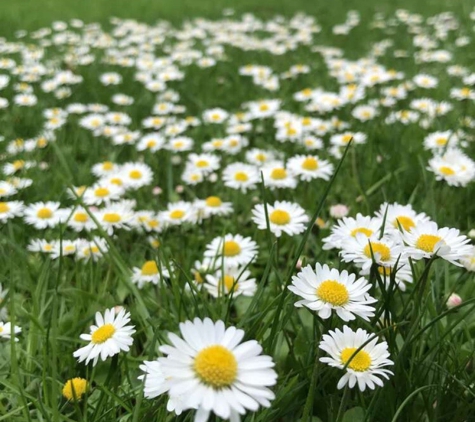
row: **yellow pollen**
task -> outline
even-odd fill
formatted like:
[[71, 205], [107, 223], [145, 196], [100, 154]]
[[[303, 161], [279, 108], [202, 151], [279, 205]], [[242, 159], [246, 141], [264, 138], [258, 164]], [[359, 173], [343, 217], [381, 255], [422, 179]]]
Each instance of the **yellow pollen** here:
[[221, 148], [223, 145], [223, 141], [219, 140], [216, 140], [212, 142], [213, 147], [217, 148]]
[[67, 247], [66, 245], [64, 249], [65, 251], [66, 252], [72, 252], [76, 250], [74, 249], [76, 249], [74, 245], [67, 245]]
[[399, 228], [399, 224], [404, 230], [409, 231], [415, 226], [415, 225], [414, 221], [410, 218], [405, 216], [398, 216], [394, 221], [393, 225], [397, 228]]
[[231, 257], [238, 255], [241, 251], [241, 249], [240, 245], [236, 242], [232, 240], [230, 240], [224, 242], [223, 250], [224, 256]]
[[392, 268], [390, 267], [378, 266], [378, 272], [383, 276], [389, 277], [390, 276], [392, 272]]
[[259, 106], [259, 110], [261, 111], [265, 111], [269, 110], [269, 106], [266, 104], [262, 104]]
[[148, 141], [146, 145], [148, 147], [146, 148], [151, 148], [155, 147], [157, 143], [155, 142], [157, 141], [151, 140], [149, 141]]
[[307, 157], [302, 163], [301, 167], [305, 170], [312, 171], [316, 170], [318, 167], [318, 161], [313, 157]]
[[357, 372], [363, 372], [367, 371], [370, 367], [372, 362], [371, 356], [365, 351], [361, 350], [354, 354], [358, 348], [350, 347], [352, 348], [346, 348], [342, 350], [341, 355], [341, 360], [343, 365], [346, 365], [350, 361], [347, 367]]
[[238, 283], [236, 283], [234, 277], [229, 275], [225, 275], [221, 280], [220, 283], [220, 287], [224, 284], [226, 292], [230, 293], [233, 291], [235, 292], [238, 288]]
[[159, 272], [157, 265], [155, 261], [146, 261], [143, 265], [141, 269], [141, 274], [145, 276], [150, 276], [158, 274]]
[[142, 172], [138, 170], [133, 170], [129, 172], [129, 176], [131, 179], [135, 179], [135, 180], [143, 178], [142, 177]]
[[184, 142], [180, 141], [177, 141], [173, 143], [174, 148], [179, 149], [184, 147]]
[[234, 176], [235, 181], [244, 182], [248, 180], [248, 175], [246, 173], [242, 172], [236, 172]]
[[346, 286], [339, 282], [334, 280], [324, 280], [319, 286], [316, 290], [316, 294], [322, 302], [328, 303], [334, 306], [342, 306], [348, 303], [349, 299], [349, 294]]
[[455, 174], [455, 171], [451, 168], [447, 166], [443, 166], [439, 168], [439, 170], [442, 174], [446, 176], [450, 176]]
[[373, 231], [367, 228], [361, 227], [362, 228], [357, 228], [351, 231], [351, 233], [350, 233], [352, 237], [356, 237], [356, 235], [360, 233], [365, 235], [366, 237], [370, 237], [373, 233]]
[[216, 196], [210, 196], [205, 200], [206, 206], [211, 207], [217, 207], [221, 206], [222, 202], [220, 198]]
[[105, 213], [102, 220], [108, 223], [117, 223], [121, 221], [121, 216], [117, 213]]
[[343, 143], [347, 143], [351, 141], [350, 140], [354, 137], [352, 135], [348, 134], [347, 134], [342, 137], [342, 141]]
[[196, 166], [199, 168], [204, 168], [209, 166], [209, 162], [206, 160], [200, 160], [196, 162]]
[[181, 219], [185, 215], [185, 211], [181, 210], [175, 210], [171, 212], [170, 211], [169, 217], [173, 219]]
[[13, 166], [15, 171], [19, 170], [23, 168], [25, 164], [25, 161], [23, 160], [17, 160], [13, 162]]
[[105, 171], [111, 171], [113, 168], [114, 164], [112, 162], [108, 161], [107, 161], [102, 164], [102, 169]]
[[382, 261], [387, 261], [389, 260], [391, 256], [391, 252], [389, 248], [385, 245], [381, 243], [377, 242], [369, 242], [365, 247], [363, 252], [368, 258], [372, 257], [371, 253], [371, 249], [375, 257], [378, 253], [380, 257], [379, 259]]
[[109, 189], [104, 187], [99, 187], [101, 188], [97, 188], [94, 192], [94, 195], [98, 197], [105, 197], [109, 195], [110, 193]]
[[9, 203], [1, 202], [0, 203], [0, 214], [2, 214], [7, 212], [11, 209], [10, 208], [8, 204]]
[[269, 217], [270, 222], [277, 225], [284, 225], [288, 224], [291, 220], [290, 214], [286, 211], [277, 209], [272, 212]]
[[50, 209], [46, 208], [40, 208], [37, 213], [37, 217], [43, 219], [48, 219], [52, 217], [53, 216], [53, 212]]
[[448, 141], [447, 138], [446, 138], [440, 137], [442, 138], [437, 138], [436, 140], [436, 144], [439, 146], [444, 146], [446, 145]]
[[237, 361], [233, 353], [226, 348], [220, 345], [213, 345], [203, 349], [196, 355], [193, 366], [194, 370], [201, 381], [215, 389], [219, 389], [230, 386], [236, 379], [238, 368]]
[[287, 173], [285, 169], [283, 168], [276, 168], [272, 170], [271, 174], [271, 178], [277, 180], [281, 180], [286, 178], [287, 177]]
[[416, 248], [420, 249], [426, 252], [430, 253], [434, 252], [435, 245], [440, 241], [442, 240], [442, 238], [436, 235], [426, 234], [420, 235], [416, 242]]
[[112, 178], [111, 180], [110, 178], [110, 183], [115, 185], [122, 186], [123, 182], [120, 178]]
[[82, 378], [74, 378], [67, 381], [64, 385], [62, 392], [63, 396], [68, 400], [80, 399], [85, 393], [87, 389], [87, 381]]
[[92, 343], [97, 344], [101, 344], [105, 342], [111, 338], [114, 334], [116, 331], [115, 327], [110, 323], [109, 323], [100, 327], [92, 333], [91, 339]]
[[74, 221], [82, 223], [84, 223], [88, 221], [89, 217], [86, 213], [81, 212], [77, 212], [74, 216]]

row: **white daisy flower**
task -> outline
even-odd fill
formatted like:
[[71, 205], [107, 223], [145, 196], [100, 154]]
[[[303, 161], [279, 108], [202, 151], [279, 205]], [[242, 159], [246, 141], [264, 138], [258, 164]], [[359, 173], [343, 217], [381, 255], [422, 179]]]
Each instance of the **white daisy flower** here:
[[167, 269], [162, 265], [160, 269], [157, 265], [156, 261], [150, 260], [144, 263], [141, 268], [135, 267], [133, 269], [132, 282], [137, 284], [138, 288], [142, 288], [148, 283], [158, 284], [162, 277], [169, 278], [170, 275]]
[[245, 332], [232, 326], [226, 329], [222, 321], [213, 322], [208, 318], [202, 320], [195, 318], [193, 322], [189, 321], [180, 324], [180, 329], [183, 339], [170, 332], [169, 338], [172, 345], [161, 346], [159, 350], [167, 356], [158, 359], [163, 376], [156, 376], [157, 389], [152, 390], [149, 383], [150, 398], [156, 396], [158, 392], [167, 391], [170, 398], [178, 401], [180, 410], [197, 409], [194, 422], [206, 422], [212, 412], [222, 419], [238, 422], [246, 410], [257, 411], [259, 406], [268, 407], [275, 396], [268, 387], [275, 385], [277, 377], [271, 356], [261, 355], [262, 347], [254, 340], [242, 342]]
[[281, 161], [276, 161], [265, 164], [261, 169], [264, 181], [265, 186], [273, 190], [277, 188], [287, 188], [294, 189], [297, 185], [297, 180], [291, 172], [287, 171], [283, 162]]
[[165, 144], [165, 138], [158, 133], [150, 133], [143, 136], [137, 144], [136, 147], [138, 151], [144, 151], [149, 150], [147, 151], [155, 152], [163, 148]]
[[203, 174], [203, 175], [207, 175], [220, 168], [220, 158], [213, 154], [204, 153], [202, 154], [189, 154], [188, 159], [187, 167], [188, 167]]
[[217, 196], [210, 196], [203, 200], [199, 200], [195, 201], [195, 207], [200, 210], [200, 214], [205, 218], [208, 218], [215, 215], [219, 215], [222, 216], [231, 214], [233, 211], [233, 206], [231, 202], [223, 202], [221, 198]]
[[204, 286], [211, 295], [216, 298], [225, 295], [231, 295], [234, 297], [241, 295], [246, 296], [253, 296], [257, 288], [256, 281], [254, 278], [250, 278], [251, 272], [240, 267], [228, 267], [223, 270], [218, 269], [215, 274], [209, 274], [205, 276], [205, 281]]
[[91, 342], [87, 345], [77, 350], [72, 355], [77, 358], [79, 363], [85, 361], [86, 365], [92, 360], [94, 367], [100, 358], [103, 362], [109, 357], [116, 355], [121, 351], [128, 352], [133, 342], [132, 336], [135, 332], [134, 326], [127, 325], [130, 321], [130, 313], [126, 312], [122, 307], [117, 313], [114, 307], [106, 310], [103, 316], [100, 312], [96, 312], [95, 319], [96, 324], [90, 327], [90, 334], [81, 334], [80, 339]]
[[137, 189], [151, 184], [153, 177], [153, 173], [150, 167], [146, 164], [136, 162], [138, 163], [127, 163], [122, 166], [120, 173], [123, 177], [124, 182], [126, 188]]
[[112, 235], [116, 229], [125, 229], [129, 230], [131, 225], [134, 214], [132, 209], [128, 206], [122, 203], [116, 203], [98, 211], [97, 212], [97, 219], [99, 223], [108, 234]]
[[292, 277], [292, 284], [287, 288], [304, 299], [295, 303], [296, 308], [304, 306], [317, 312], [320, 318], [325, 319], [329, 318], [333, 310], [344, 321], [354, 320], [358, 316], [366, 320], [373, 316], [375, 308], [370, 305], [377, 301], [367, 293], [371, 286], [363, 276], [356, 281], [356, 274], [350, 274], [345, 270], [341, 272], [335, 269], [331, 269], [326, 265], [321, 266], [318, 262], [315, 267], [315, 270], [309, 265], [302, 269], [297, 275]]
[[298, 155], [289, 159], [287, 165], [287, 169], [304, 181], [309, 181], [317, 178], [321, 178], [325, 180], [329, 180], [333, 172], [333, 165], [328, 161], [319, 159], [319, 157], [311, 155]]
[[105, 162], [98, 163], [92, 166], [91, 173], [97, 177], [105, 177], [116, 173], [119, 171], [120, 167], [119, 165], [114, 163], [110, 161], [103, 161]]
[[59, 208], [61, 203], [48, 201], [49, 202], [39, 202], [31, 204], [24, 209], [24, 218], [26, 223], [32, 225], [37, 229], [44, 229], [50, 227], [55, 227], [60, 221], [64, 221], [67, 217], [65, 212]]
[[357, 384], [360, 391], [364, 391], [367, 387], [372, 390], [377, 386], [383, 386], [383, 382], [380, 377], [388, 379], [393, 373], [384, 367], [389, 366], [394, 364], [389, 358], [388, 346], [386, 342], [378, 343], [377, 337], [370, 340], [373, 336], [361, 328], [356, 331], [351, 330], [348, 326], [344, 326], [341, 332], [338, 328], [334, 331], [329, 331], [329, 335], [323, 335], [319, 348], [323, 350], [331, 356], [319, 358], [320, 362], [326, 363], [331, 366], [341, 369], [346, 368], [346, 372], [339, 381], [337, 385], [337, 389], [342, 389], [347, 383], [350, 389]]
[[27, 247], [27, 250], [31, 252], [40, 252], [49, 254], [52, 253], [56, 243], [56, 241], [48, 241], [45, 239], [32, 239]]
[[67, 222], [68, 227], [70, 227], [77, 232], [79, 232], [83, 230], [90, 231], [96, 228], [96, 225], [88, 213], [85, 208], [78, 206], [72, 211]]
[[436, 180], [444, 180], [449, 186], [460, 186], [464, 187], [475, 179], [475, 162], [461, 151], [454, 148], [449, 148], [443, 155], [439, 156], [437, 155], [430, 159], [427, 169], [435, 174]]
[[209, 123], [222, 123], [228, 118], [229, 114], [228, 112], [220, 108], [214, 108], [212, 109], [206, 110], [203, 114], [203, 121]]
[[24, 205], [22, 201], [10, 201], [8, 202], [0, 202], [0, 222], [3, 223], [12, 218], [22, 216], [23, 214]]
[[253, 241], [250, 237], [244, 237], [240, 235], [227, 234], [223, 237], [215, 237], [207, 246], [204, 254], [205, 258], [211, 259], [216, 263], [216, 267], [221, 267], [222, 264], [227, 267], [236, 266], [245, 266], [255, 259], [257, 256], [257, 243]]
[[20, 333], [21, 333], [22, 329], [20, 327], [16, 326], [12, 326], [10, 322], [5, 323], [1, 322], [0, 323], [0, 338], [3, 339], [10, 340], [12, 335], [12, 330], [13, 332], [13, 337], [15, 342], [19, 341], [17, 337], [15, 336]]
[[405, 231], [410, 231], [419, 224], [424, 222], [429, 221], [429, 217], [423, 213], [416, 213], [410, 205], [401, 205], [397, 203], [389, 204], [384, 202], [377, 213], [376, 211], [376, 217], [382, 222], [386, 215], [385, 225], [384, 229], [386, 233], [394, 233], [395, 231], [399, 232], [401, 229]]
[[66, 240], [61, 240], [63, 241], [59, 241], [55, 242], [53, 248], [51, 252], [51, 259], [57, 259], [61, 257], [62, 256], [74, 255], [75, 254], [77, 250], [76, 241]]
[[3, 181], [0, 181], [0, 198], [5, 197], [11, 196], [17, 193], [17, 190], [11, 183]]
[[160, 215], [168, 225], [180, 225], [186, 222], [192, 223], [196, 222], [197, 214], [196, 210], [192, 203], [187, 202], [183, 201], [179, 201], [174, 203], [169, 203], [166, 211], [163, 211]]
[[[391, 284], [392, 279], [394, 279], [394, 282], [401, 291], [406, 291], [406, 283], [412, 283], [413, 281], [412, 269], [411, 268], [408, 259], [401, 257], [395, 266], [378, 266], [376, 267], [379, 274], [387, 289]], [[359, 274], [366, 276], [370, 275], [371, 271], [371, 268], [367, 268], [366, 270], [362, 270]]]
[[432, 133], [428, 135], [424, 138], [424, 145], [425, 149], [437, 151], [444, 151], [448, 147], [454, 147], [458, 145], [459, 140], [458, 136], [454, 132], [449, 130], [444, 132], [440, 131]]
[[260, 179], [259, 174], [257, 170], [254, 166], [247, 164], [237, 162], [229, 165], [223, 170], [222, 177], [225, 186], [235, 189], [240, 190], [244, 193], [255, 188]]
[[116, 184], [98, 182], [91, 187], [86, 189], [82, 197], [83, 201], [86, 205], [95, 205], [108, 204], [114, 201], [119, 200], [124, 193], [124, 188]]
[[[305, 224], [308, 223], [309, 219], [304, 210], [300, 205], [286, 201], [276, 201], [273, 205], [269, 204], [267, 206], [267, 211], [269, 223], [269, 230], [277, 236], [275, 237], [280, 237], [283, 232], [291, 236], [302, 233], [305, 229]], [[253, 222], [257, 224], [259, 230], [267, 230], [266, 211], [264, 204], [257, 204], [252, 211], [253, 216], [252, 218]]]
[[459, 229], [449, 228], [439, 228], [435, 222], [426, 222], [419, 225], [409, 232], [403, 233], [403, 238], [407, 245], [406, 254], [414, 259], [430, 258], [436, 255], [458, 266], [463, 266], [459, 261], [471, 252], [472, 246], [469, 244], [470, 240], [465, 236], [460, 234]]

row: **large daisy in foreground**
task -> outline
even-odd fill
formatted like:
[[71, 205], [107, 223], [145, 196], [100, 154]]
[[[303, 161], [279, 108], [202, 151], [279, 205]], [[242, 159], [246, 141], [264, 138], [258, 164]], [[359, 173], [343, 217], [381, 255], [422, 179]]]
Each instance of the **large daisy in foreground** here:
[[389, 358], [388, 346], [385, 341], [377, 345], [378, 339], [376, 338], [369, 340], [373, 336], [361, 328], [356, 331], [351, 330], [348, 326], [344, 326], [341, 332], [338, 328], [334, 331], [329, 331], [329, 335], [323, 335], [323, 338], [318, 347], [328, 353], [331, 357], [321, 357], [320, 361], [334, 367], [341, 369], [346, 368], [346, 372], [339, 381], [337, 387], [339, 389], [343, 388], [347, 383], [350, 389], [358, 383], [358, 387], [362, 392], [368, 387], [373, 390], [376, 385], [383, 386], [383, 382], [380, 377], [388, 379], [392, 372], [383, 368], [394, 364]]
[[197, 409], [194, 422], [206, 422], [212, 412], [222, 419], [238, 422], [246, 410], [256, 411], [260, 406], [269, 407], [275, 395], [268, 387], [275, 385], [277, 377], [271, 356], [261, 355], [262, 347], [254, 340], [242, 342], [244, 331], [233, 327], [226, 328], [222, 321], [213, 322], [208, 317], [203, 320], [195, 318], [193, 322], [189, 321], [179, 324], [183, 339], [172, 333], [168, 334], [171, 345], [160, 346], [160, 351], [167, 356], [158, 359], [158, 365], [148, 362], [140, 368], [146, 371], [145, 384], [145, 396], [150, 399], [168, 391], [170, 400], [168, 408], [180, 414], [182, 410]]

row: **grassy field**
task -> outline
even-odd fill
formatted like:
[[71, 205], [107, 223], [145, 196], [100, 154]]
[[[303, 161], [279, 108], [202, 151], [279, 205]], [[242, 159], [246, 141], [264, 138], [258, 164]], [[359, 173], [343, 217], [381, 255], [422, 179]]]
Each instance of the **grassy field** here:
[[[275, 0], [115, 1], [0, 1], [0, 74], [0, 282], [0, 421], [96, 422], [191, 421], [220, 420], [255, 422], [471, 421], [475, 410], [475, 303], [473, 231], [475, 227], [475, 120], [475, 29], [474, 5], [468, 0], [410, 2]], [[243, 330], [247, 349], [229, 346], [219, 325], [179, 325], [198, 317]], [[330, 347], [329, 333], [366, 330], [350, 341], [348, 335]], [[116, 318], [126, 318], [124, 325], [101, 317], [107, 309]], [[57, 21], [69, 22], [70, 39]], [[97, 364], [91, 350], [104, 351]], [[316, 263], [335, 269], [331, 275]]]

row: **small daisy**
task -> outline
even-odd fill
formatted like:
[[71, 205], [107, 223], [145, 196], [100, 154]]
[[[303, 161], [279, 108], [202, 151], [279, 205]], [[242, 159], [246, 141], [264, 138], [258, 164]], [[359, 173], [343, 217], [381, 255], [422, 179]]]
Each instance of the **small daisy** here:
[[285, 167], [284, 163], [281, 161], [276, 161], [265, 164], [261, 169], [264, 181], [265, 186], [273, 190], [277, 188], [286, 188], [295, 189], [297, 185], [297, 180]]
[[110, 184], [99, 182], [90, 187], [86, 189], [83, 195], [83, 202], [87, 205], [95, 205], [108, 204], [112, 202], [120, 199], [124, 193], [124, 189], [120, 186], [116, 184]]
[[138, 143], [136, 147], [138, 151], [144, 151], [149, 150], [147, 151], [155, 152], [163, 148], [165, 144], [165, 138], [158, 133], [151, 133], [142, 137]]
[[84, 239], [78, 239], [76, 246], [76, 255], [77, 259], [87, 261], [91, 259], [95, 262], [102, 258], [108, 250], [108, 245], [106, 240], [102, 238], [98, 237], [94, 237], [92, 241], [88, 241]]
[[210, 196], [205, 199], [196, 201], [195, 204], [196, 208], [200, 210], [200, 212], [203, 216], [203, 218], [207, 218], [216, 215], [222, 216], [231, 214], [233, 211], [233, 206], [231, 202], [223, 202], [221, 198], [217, 196]]
[[406, 249], [407, 254], [414, 259], [431, 258], [434, 256], [438, 256], [458, 266], [463, 266], [459, 261], [471, 252], [472, 246], [469, 244], [470, 240], [465, 236], [460, 234], [459, 229], [449, 228], [439, 228], [435, 222], [426, 222], [419, 225], [409, 232], [403, 234], [404, 241], [408, 245]]
[[118, 172], [120, 168], [120, 166], [110, 161], [103, 161], [105, 162], [94, 164], [91, 171], [91, 173], [97, 177], [105, 177]]
[[152, 260], [144, 262], [141, 268], [135, 267], [133, 269], [132, 282], [137, 284], [138, 288], [143, 288], [146, 284], [151, 283], [157, 285], [162, 278], [162, 277], [169, 278], [170, 276], [168, 270], [162, 266], [160, 270], [158, 267], [156, 261]]
[[220, 108], [213, 108], [215, 109], [210, 109], [205, 111], [203, 114], [203, 121], [204, 121], [208, 123], [221, 123], [225, 121], [228, 118], [229, 114], [228, 112]]
[[129, 229], [133, 218], [134, 214], [130, 207], [124, 204], [120, 203], [116, 203], [98, 211], [96, 218], [103, 228], [109, 235], [113, 234], [114, 230], [121, 229]]
[[182, 338], [170, 332], [169, 339], [172, 345], [162, 345], [159, 350], [166, 356], [158, 359], [159, 367], [152, 368], [149, 363], [146, 369], [147, 377], [151, 375], [156, 384], [152, 386], [146, 382], [146, 388], [150, 393], [146, 397], [152, 398], [167, 391], [170, 398], [180, 404], [178, 414], [181, 410], [196, 409], [195, 422], [206, 422], [212, 412], [222, 419], [238, 422], [246, 410], [257, 411], [259, 406], [270, 407], [270, 402], [275, 396], [268, 387], [275, 385], [277, 377], [274, 367], [274, 362], [270, 356], [262, 355], [262, 347], [254, 340], [242, 342], [245, 332], [234, 327], [226, 328], [222, 321], [213, 322], [208, 318], [202, 320], [195, 318], [193, 322], [189, 321], [179, 324]]
[[51, 252], [51, 259], [57, 259], [63, 256], [73, 255], [75, 254], [77, 250], [76, 241], [66, 240], [62, 240], [61, 242], [59, 241], [55, 242], [55, 243]]
[[88, 345], [79, 349], [72, 354], [77, 358], [79, 363], [85, 361], [86, 365], [92, 360], [95, 367], [100, 357], [103, 362], [109, 357], [113, 356], [122, 351], [128, 352], [133, 342], [132, 336], [135, 332], [134, 326], [127, 325], [130, 321], [130, 314], [122, 308], [118, 311], [113, 308], [106, 310], [103, 316], [99, 311], [95, 314], [96, 325], [90, 326], [90, 334], [81, 334], [80, 338], [90, 342]]
[[74, 209], [67, 222], [68, 227], [70, 227], [75, 231], [79, 232], [83, 230], [90, 231], [96, 228], [96, 225], [86, 210], [82, 207], [78, 206], [78, 207]]
[[222, 264], [227, 267], [236, 266], [240, 265], [245, 266], [255, 259], [257, 256], [257, 243], [253, 241], [250, 237], [244, 237], [240, 235], [227, 234], [223, 237], [217, 237], [208, 244], [204, 256], [207, 258], [215, 261], [217, 267], [221, 267]]
[[167, 224], [172, 225], [180, 225], [186, 222], [192, 223], [196, 222], [196, 210], [192, 203], [187, 202], [183, 201], [179, 201], [174, 203], [169, 203], [166, 211], [164, 211], [160, 214]]
[[188, 157], [188, 161], [187, 165], [194, 170], [199, 172], [203, 174], [203, 175], [207, 175], [219, 169], [220, 165], [220, 158], [213, 154], [204, 153], [202, 154], [190, 154]]
[[22, 216], [23, 212], [24, 205], [22, 201], [10, 201], [8, 202], [0, 202], [0, 222], [3, 223], [12, 218]]
[[368, 321], [370, 317], [374, 316], [374, 312], [375, 308], [370, 305], [377, 301], [367, 293], [371, 286], [363, 276], [356, 281], [356, 275], [350, 274], [345, 270], [341, 272], [335, 269], [331, 269], [326, 265], [321, 266], [318, 262], [314, 270], [310, 265], [306, 266], [302, 271], [292, 278], [292, 285], [287, 288], [304, 299], [295, 303], [296, 307], [306, 306], [308, 308], [317, 312], [320, 318], [325, 319], [330, 318], [333, 309], [343, 321], [348, 321], [353, 320], [358, 316]]
[[[291, 236], [302, 233], [305, 229], [305, 224], [308, 223], [309, 219], [304, 210], [300, 205], [286, 201], [277, 201], [272, 205], [267, 205], [267, 211], [269, 223], [269, 230], [277, 236], [275, 237], [280, 237], [283, 232]], [[258, 229], [265, 230], [267, 229], [266, 213], [265, 205], [259, 204], [253, 208], [252, 213], [253, 215], [252, 220], [257, 224]]]
[[27, 247], [27, 250], [31, 252], [40, 252], [49, 254], [52, 253], [56, 243], [56, 241], [48, 241], [45, 239], [32, 239]]
[[246, 296], [253, 296], [257, 288], [256, 281], [254, 278], [250, 278], [251, 274], [249, 271], [239, 267], [230, 267], [223, 270], [219, 269], [215, 274], [209, 274], [205, 276], [205, 281], [204, 286], [211, 295], [216, 298], [225, 295], [231, 295], [234, 297], [241, 295]]
[[287, 164], [287, 168], [295, 175], [304, 181], [309, 181], [313, 179], [320, 178], [325, 180], [329, 180], [333, 172], [333, 165], [329, 162], [325, 160], [320, 160], [319, 157], [311, 155], [306, 156], [302, 155], [291, 157]]
[[123, 176], [124, 183], [126, 188], [138, 189], [144, 186], [151, 185], [153, 177], [153, 173], [150, 167], [143, 163], [128, 163], [123, 165], [120, 172]]
[[382, 222], [386, 215], [385, 226], [385, 233], [393, 233], [400, 230], [406, 231], [410, 231], [419, 224], [430, 220], [424, 213], [417, 213], [412, 209], [411, 205], [401, 205], [397, 203], [389, 204], [384, 202], [380, 207], [379, 211], [376, 213], [376, 217]]
[[21, 333], [22, 329], [20, 327], [16, 326], [12, 326], [10, 322], [5, 323], [1, 322], [0, 323], [0, 338], [3, 339], [10, 340], [12, 335], [12, 328], [13, 330], [13, 337], [15, 342], [19, 341], [17, 337], [15, 336], [20, 333]]
[[27, 224], [33, 225], [37, 229], [44, 229], [50, 227], [55, 227], [61, 220], [65, 220], [66, 215], [65, 215], [64, 211], [59, 208], [60, 204], [57, 202], [39, 202], [31, 204], [25, 208], [24, 213], [24, 218]]
[[0, 198], [5, 197], [11, 196], [17, 193], [17, 190], [11, 183], [3, 181], [0, 181]]
[[223, 171], [222, 176], [225, 186], [229, 187], [233, 189], [240, 190], [244, 193], [255, 188], [260, 179], [259, 174], [256, 167], [248, 164], [242, 163], [234, 163], [227, 166]]
[[466, 186], [467, 184], [475, 179], [475, 162], [461, 151], [452, 147], [446, 151], [443, 155], [439, 156], [437, 155], [429, 160], [429, 167], [426, 168], [434, 173], [435, 173], [436, 180], [444, 180], [449, 186]]
[[377, 386], [383, 386], [383, 382], [379, 377], [389, 379], [389, 375], [393, 375], [393, 373], [383, 367], [393, 365], [393, 363], [389, 358], [388, 346], [386, 342], [378, 343], [377, 337], [370, 340], [373, 336], [363, 329], [351, 330], [348, 326], [344, 326], [341, 332], [338, 328], [334, 331], [329, 331], [329, 335], [324, 335], [318, 347], [330, 355], [330, 357], [320, 357], [320, 362], [326, 363], [331, 366], [341, 369], [346, 368], [346, 372], [339, 381], [337, 385], [337, 389], [341, 389], [347, 384], [352, 389], [357, 383], [360, 391], [364, 391], [367, 387], [372, 390]]

